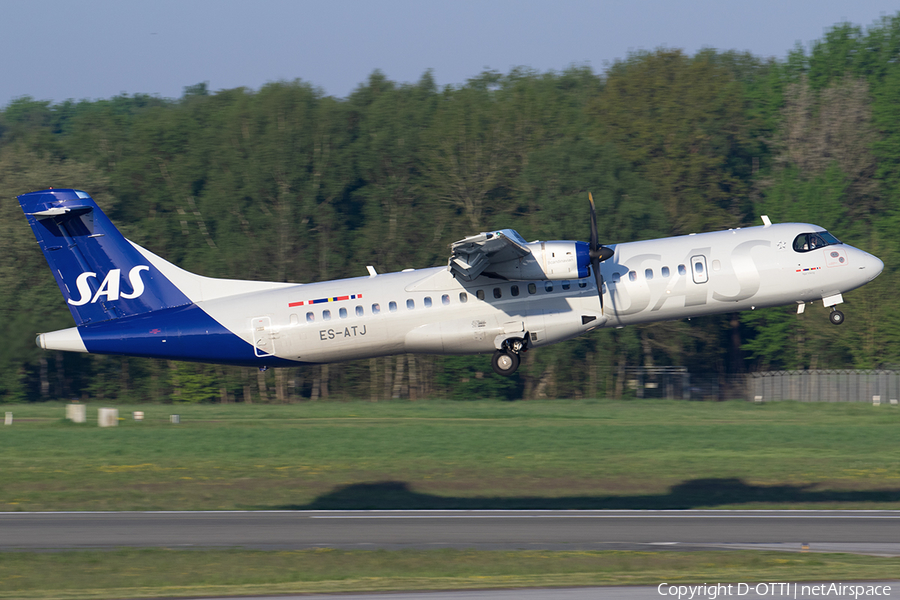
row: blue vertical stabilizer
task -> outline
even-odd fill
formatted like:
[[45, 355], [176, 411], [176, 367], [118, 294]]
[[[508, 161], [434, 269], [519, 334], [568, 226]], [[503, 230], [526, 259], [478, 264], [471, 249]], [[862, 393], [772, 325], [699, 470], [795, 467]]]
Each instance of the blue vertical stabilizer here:
[[191, 304], [190, 300], [137, 250], [113, 225], [87, 193], [70, 189], [50, 189], [17, 196], [22, 208], [77, 324], [82, 325]]

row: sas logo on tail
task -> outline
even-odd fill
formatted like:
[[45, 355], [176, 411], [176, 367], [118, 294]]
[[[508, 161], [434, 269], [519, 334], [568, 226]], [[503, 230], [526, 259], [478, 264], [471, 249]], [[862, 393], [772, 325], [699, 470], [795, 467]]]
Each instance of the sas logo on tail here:
[[74, 306], [81, 306], [89, 303], [96, 303], [101, 296], [110, 301], [119, 300], [120, 297], [126, 299], [133, 299], [142, 295], [145, 288], [144, 283], [141, 278], [141, 271], [149, 271], [149, 266], [140, 265], [131, 269], [127, 276], [132, 289], [132, 293], [120, 293], [120, 269], [113, 269], [105, 277], [96, 293], [92, 294], [88, 281], [91, 278], [96, 278], [97, 274], [93, 272], [85, 272], [79, 275], [76, 281], [77, 289], [80, 295], [79, 300], [68, 299], [68, 303]]

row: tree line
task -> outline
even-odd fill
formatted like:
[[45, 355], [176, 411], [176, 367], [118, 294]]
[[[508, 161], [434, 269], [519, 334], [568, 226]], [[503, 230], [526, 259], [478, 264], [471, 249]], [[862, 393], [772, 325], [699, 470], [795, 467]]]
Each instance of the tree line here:
[[[113, 401], [258, 402], [329, 398], [512, 398], [613, 396], [625, 393], [626, 366], [679, 365], [694, 371], [729, 374], [761, 369], [893, 367], [900, 364], [897, 263], [900, 256], [900, 12], [867, 28], [839, 23], [808, 48], [797, 46], [782, 60], [759, 58], [747, 53], [704, 50], [692, 55], [671, 49], [634, 53], [599, 74], [584, 66], [546, 74], [526, 69], [483, 73], [459, 86], [438, 87], [429, 71], [413, 84], [394, 83], [376, 71], [345, 99], [335, 98], [300, 80], [211, 92], [205, 84], [189, 86], [178, 100], [141, 95], [56, 103], [22, 97], [0, 110], [0, 300], [4, 344], [0, 349], [0, 400], [9, 401], [80, 397]], [[758, 224], [761, 213], [776, 221], [811, 221], [885, 260], [885, 271], [876, 281], [847, 296], [846, 324], [832, 327], [821, 305], [799, 316], [789, 307], [594, 332], [570, 342], [528, 353], [516, 377], [502, 380], [490, 373], [488, 357], [401, 356], [256, 373], [250, 369], [40, 351], [34, 344], [35, 333], [72, 326], [72, 320], [14, 196], [53, 186], [88, 190], [127, 237], [184, 268], [207, 276], [300, 282], [365, 275], [366, 264], [381, 272], [446, 264], [450, 242], [486, 229], [512, 227], [528, 239], [588, 239], [587, 192], [596, 198], [601, 241], [612, 243]]]

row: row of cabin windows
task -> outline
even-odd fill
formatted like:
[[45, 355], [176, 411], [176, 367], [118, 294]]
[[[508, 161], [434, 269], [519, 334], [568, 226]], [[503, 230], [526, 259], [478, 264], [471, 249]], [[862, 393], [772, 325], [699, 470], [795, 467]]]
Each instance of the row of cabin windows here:
[[[376, 315], [381, 313], [381, 308], [380, 303], [373, 303], [371, 306], [371, 313]], [[331, 320], [332, 316], [331, 310], [327, 309], [322, 311], [322, 318], [325, 322]], [[341, 319], [349, 317], [348, 308], [343, 307], [338, 310], [338, 314]], [[356, 316], [365, 316], [364, 306], [358, 305], [354, 308]], [[389, 312], [397, 312], [398, 308], [397, 302], [391, 300], [388, 305]], [[459, 297], [460, 304], [468, 302], [468, 295], [464, 292], [460, 292]], [[306, 313], [306, 322], [315, 322], [315, 314], [311, 311]], [[450, 295], [444, 294], [441, 298], [441, 303], [446, 306], [450, 304]], [[409, 298], [406, 302], [407, 309], [411, 310], [415, 308], [415, 301]], [[431, 297], [424, 297], [424, 303], [425, 307], [431, 307], [433, 302]]]
[[[508, 290], [512, 297], [518, 297], [521, 293], [518, 285], [512, 284]], [[554, 283], [546, 280], [543, 284], [545, 293], [550, 293], [554, 291]], [[495, 299], [503, 298], [503, 290], [499, 287], [492, 288], [492, 294]], [[654, 277], [654, 271], [651, 267], [644, 270], [644, 278], [651, 281]], [[527, 288], [528, 294], [532, 295], [537, 293], [537, 283], [528, 283]], [[698, 261], [693, 265], [698, 275], [704, 272], [704, 263]], [[663, 266], [660, 270], [661, 277], [666, 278], [671, 275], [669, 266]], [[561, 280], [560, 287], [565, 291], [571, 289], [571, 282], [567, 280]], [[332, 316], [331, 311], [327, 309], [322, 311], [322, 319], [326, 321], [331, 320]], [[678, 264], [677, 271], [679, 275], [687, 275], [687, 267], [683, 264]], [[398, 308], [397, 302], [391, 300], [388, 305], [389, 312], [397, 312]], [[338, 310], [339, 317], [343, 319], [349, 316], [348, 309], [343, 307]], [[406, 299], [406, 306], [409, 311], [415, 309], [415, 299]], [[615, 283], [620, 282], [623, 274], [614, 271], [611, 280]], [[374, 303], [371, 307], [372, 314], [378, 314], [382, 311], [379, 303]], [[459, 303], [465, 303], [469, 300], [466, 292], [459, 292]], [[636, 281], [638, 276], [636, 271], [632, 270], [627, 273], [629, 281]], [[433, 307], [433, 301], [431, 297], [425, 297], [423, 301], [425, 308]], [[441, 303], [446, 306], [450, 304], [450, 297], [447, 293], [441, 296]], [[476, 291], [476, 295], [479, 300], [484, 300], [486, 296], [484, 288]], [[355, 316], [364, 316], [364, 308], [359, 305], [355, 307]], [[315, 322], [315, 316], [313, 312], [307, 312], [306, 317], [307, 322]], [[577, 284], [579, 288], [587, 288], [587, 280], [578, 280]], [[715, 260], [713, 264], [713, 270], [719, 270], [719, 261]]]
[[[669, 266], [663, 266], [660, 271], [661, 277], [666, 278], [670, 276], [671, 272]], [[647, 268], [644, 273], [645, 279], [650, 280], [654, 279], [654, 272], [652, 268]], [[679, 275], [686, 275], [687, 269], [685, 265], [679, 264], [677, 267], [677, 271]], [[633, 270], [627, 273], [629, 281], [637, 281], [637, 272]], [[617, 283], [621, 280], [622, 274], [615, 272], [612, 276], [612, 282]], [[697, 272], [702, 272], [702, 264], [698, 262], [697, 266], [701, 269]]]
[[[544, 291], [548, 293], [553, 292], [554, 288], [554, 283], [550, 281], [543, 282]], [[509, 291], [510, 295], [516, 297], [520, 295], [520, 290], [518, 285], [511, 285]], [[492, 291], [494, 299], [501, 299], [503, 294], [501, 287], [495, 287]], [[533, 283], [528, 283], [527, 288], [528, 294], [532, 295], [537, 293], [537, 284]], [[560, 283], [562, 290], [569, 290], [571, 287], [571, 282], [563, 279]], [[485, 300], [485, 291], [480, 289], [476, 293], [479, 300]], [[587, 287], [587, 280], [579, 280], [577, 284], [579, 288], [583, 288]]]
[[[332, 320], [332, 313], [330, 309], [324, 309], [322, 313], [322, 320], [327, 321]], [[512, 285], [509, 291], [511, 296], [516, 297], [520, 295], [519, 285]], [[379, 303], [372, 303], [371, 308], [372, 315], [381, 313], [381, 307]], [[349, 317], [348, 309], [343, 307], [338, 310], [338, 316], [342, 319]], [[554, 288], [553, 282], [547, 280], [544, 284], [544, 292], [552, 292]], [[389, 312], [397, 312], [398, 306], [397, 301], [389, 301], [388, 306]], [[451, 302], [449, 294], [443, 294], [441, 298], [441, 305], [448, 306]], [[500, 287], [495, 287], [492, 292], [494, 298], [501, 299], [503, 293]], [[409, 311], [415, 309], [415, 299], [406, 299], [406, 307]], [[537, 294], [537, 284], [529, 283], [527, 289], [529, 294]], [[356, 316], [364, 316], [364, 306], [358, 305], [354, 308]], [[464, 292], [459, 292], [459, 302], [465, 304], [468, 300], [468, 294]], [[424, 297], [423, 303], [426, 308], [433, 307], [433, 301], [431, 297]], [[306, 313], [306, 322], [315, 322], [315, 314], [311, 311]], [[482, 288], [475, 292], [479, 300], [485, 300], [485, 292]], [[569, 290], [572, 282], [565, 280], [560, 283], [563, 290]], [[585, 288], [587, 284], [586, 280], [577, 281], [579, 288]]]
[[[694, 269], [698, 275], [703, 274], [705, 268], [703, 262], [699, 261], [694, 263]], [[644, 278], [651, 281], [654, 277], [654, 271], [651, 267], [644, 270]], [[661, 277], [668, 278], [671, 274], [668, 266], [664, 266], [660, 270]], [[677, 271], [679, 275], [687, 275], [687, 267], [680, 263], [677, 267]], [[636, 281], [638, 277], [637, 271], [631, 270], [627, 274], [629, 281]], [[617, 273], [613, 273], [612, 279], [615, 284], [620, 281], [623, 274]], [[718, 271], [720, 267], [720, 262], [716, 259], [713, 263], [713, 270]]]

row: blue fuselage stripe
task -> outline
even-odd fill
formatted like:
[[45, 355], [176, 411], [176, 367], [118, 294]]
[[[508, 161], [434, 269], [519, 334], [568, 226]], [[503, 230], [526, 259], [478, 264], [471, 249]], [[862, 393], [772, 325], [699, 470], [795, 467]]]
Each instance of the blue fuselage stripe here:
[[93, 324], [83, 325], [78, 328], [86, 349], [92, 353], [126, 355], [189, 361], [252, 366], [295, 366], [303, 363], [287, 360], [272, 356], [256, 356], [252, 345], [220, 324], [195, 304], [160, 311]]

